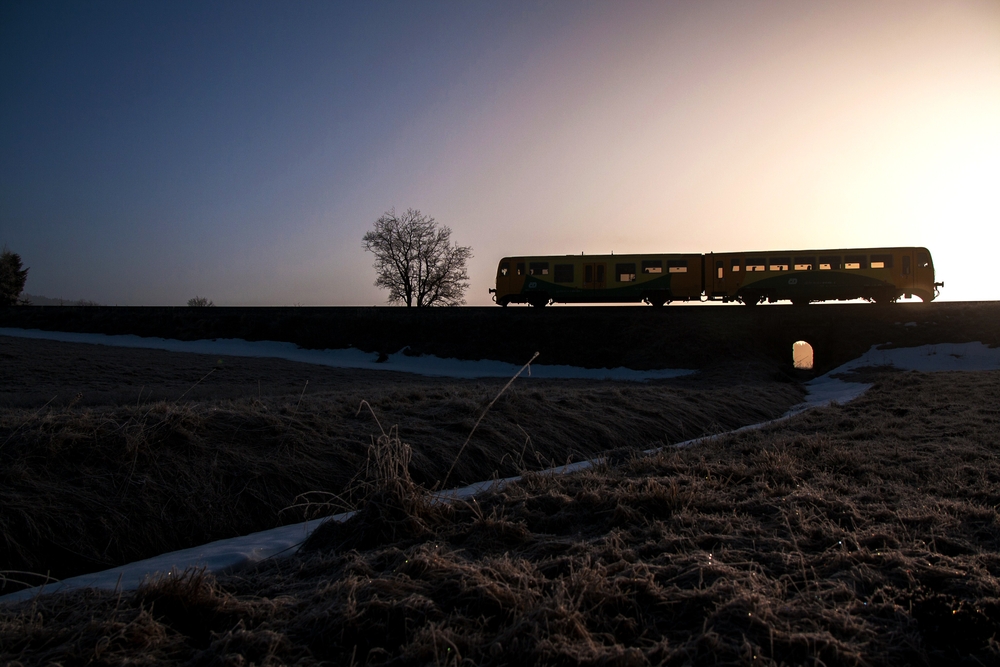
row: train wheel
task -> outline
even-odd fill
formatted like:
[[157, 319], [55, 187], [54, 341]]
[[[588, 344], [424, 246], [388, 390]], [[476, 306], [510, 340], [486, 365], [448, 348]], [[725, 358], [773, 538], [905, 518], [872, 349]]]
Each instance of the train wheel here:
[[887, 291], [873, 297], [874, 303], [878, 305], [886, 305], [894, 303], [900, 296], [896, 293], [891, 291]]
[[760, 295], [745, 294], [740, 297], [743, 303], [748, 306], [757, 306], [760, 300]]
[[806, 306], [810, 303], [809, 299], [805, 298], [792, 298], [791, 301], [793, 306]]
[[542, 295], [534, 295], [528, 299], [528, 303], [533, 307], [538, 308], [542, 308], [546, 306], [549, 301], [549, 297], [544, 294]]
[[655, 294], [650, 294], [652, 295], [647, 295], [645, 300], [651, 305], [656, 308], [660, 308], [664, 306], [669, 300], [664, 296]]

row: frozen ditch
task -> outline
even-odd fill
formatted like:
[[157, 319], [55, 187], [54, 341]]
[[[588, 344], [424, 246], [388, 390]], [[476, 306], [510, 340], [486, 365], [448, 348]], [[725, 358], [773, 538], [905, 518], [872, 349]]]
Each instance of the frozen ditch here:
[[[350, 512], [220, 541], [159, 556], [101, 572], [84, 575], [1, 596], [0, 603], [24, 600], [42, 594], [89, 587], [110, 590], [131, 590], [158, 573], [174, 574], [196, 566], [217, 573], [229, 572], [266, 559], [292, 553], [318, 525], [327, 519], [346, 520]], [[856, 369], [875, 366], [892, 366], [898, 369], [926, 372], [1000, 370], [1000, 348], [990, 348], [978, 342], [959, 344], [938, 344], [912, 348], [880, 349], [874, 345], [865, 355], [805, 384], [808, 394], [805, 401], [775, 420], [743, 427], [731, 433], [760, 428], [792, 417], [811, 408], [850, 401], [864, 393], [870, 385], [843, 381], [836, 377]], [[462, 488], [437, 493], [438, 500], [462, 499], [518, 481], [519, 476], [505, 479], [484, 481]], [[601, 460], [580, 462], [547, 470], [540, 474], [562, 474], [586, 469]], [[672, 447], [690, 447], [727, 434], [719, 434], [677, 443]], [[81, 336], [85, 334], [55, 334], [50, 338], [50, 332], [39, 332], [52, 340], [70, 340], [53, 336]], [[519, 368], [506, 364], [510, 369], [504, 374], [511, 377]], [[0, 335], [18, 335], [7, 332], [20, 330], [0, 329]], [[74, 338], [69, 342], [93, 342]], [[662, 447], [647, 451], [654, 454]], [[534, 377], [540, 376], [535, 365]], [[485, 377], [461, 375], [451, 377]], [[139, 338], [120, 336], [107, 338]], [[498, 362], [467, 362], [489, 364]], [[224, 354], [213, 350], [210, 354]]]

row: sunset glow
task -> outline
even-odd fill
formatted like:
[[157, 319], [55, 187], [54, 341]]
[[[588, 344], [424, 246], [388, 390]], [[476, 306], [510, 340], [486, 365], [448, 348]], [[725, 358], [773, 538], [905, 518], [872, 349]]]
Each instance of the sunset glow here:
[[360, 237], [389, 208], [418, 208], [454, 230], [455, 240], [474, 249], [468, 303], [486, 305], [499, 257], [518, 254], [696, 252], [836, 247], [927, 246], [933, 253], [944, 300], [1000, 299], [992, 270], [1000, 233], [1000, 4], [994, 2], [567, 3], [479, 5], [389, 3], [243, 7], [72, 5], [49, 11], [27, 2], [7, 12], [0, 35], [4, 102], [0, 116], [0, 237], [32, 267], [26, 292], [123, 304], [181, 304], [197, 292], [221, 304], [371, 305], [384, 302]]

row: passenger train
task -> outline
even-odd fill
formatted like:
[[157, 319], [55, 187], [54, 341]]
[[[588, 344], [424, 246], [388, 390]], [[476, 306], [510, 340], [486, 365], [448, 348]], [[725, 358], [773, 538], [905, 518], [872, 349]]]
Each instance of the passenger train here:
[[765, 302], [790, 301], [797, 306], [819, 301], [863, 299], [881, 304], [915, 296], [926, 302], [933, 300], [944, 283], [936, 282], [930, 251], [921, 247], [887, 248], [828, 249], [694, 254], [660, 254], [525, 256], [504, 257], [498, 264], [495, 289], [489, 290], [498, 306], [524, 302], [539, 308], [551, 303], [648, 303], [656, 307], [675, 301], [710, 301], [737, 302], [752, 306]]

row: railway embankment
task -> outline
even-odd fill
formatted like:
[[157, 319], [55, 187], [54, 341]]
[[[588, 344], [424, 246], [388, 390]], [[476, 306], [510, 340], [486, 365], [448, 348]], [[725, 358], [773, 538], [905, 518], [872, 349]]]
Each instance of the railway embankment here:
[[735, 361], [766, 360], [791, 367], [791, 345], [802, 339], [814, 347], [815, 373], [822, 373], [855, 358], [877, 344], [900, 346], [979, 341], [992, 346], [1000, 346], [1000, 302], [940, 302], [936, 303], [856, 304], [818, 304], [802, 307], [779, 304], [752, 308], [737, 306], [672, 305], [661, 309], [638, 307], [551, 307], [546, 309], [481, 307], [410, 309], [394, 307], [97, 307], [31, 306], [0, 309], [0, 326], [59, 331], [148, 336], [185, 340], [234, 338], [291, 342], [310, 349], [354, 347], [374, 353], [392, 353], [408, 347], [408, 353], [468, 359], [493, 359], [515, 363], [525, 361], [538, 350], [540, 363], [604, 367], [624, 366], [639, 369], [670, 367], [702, 369]]

